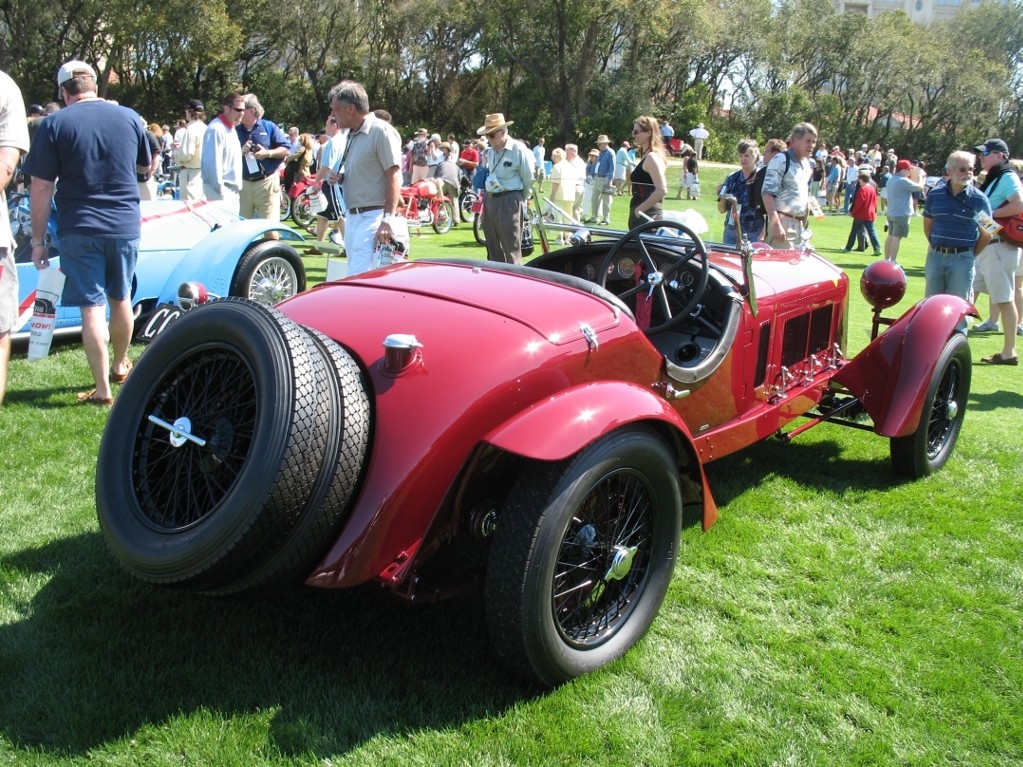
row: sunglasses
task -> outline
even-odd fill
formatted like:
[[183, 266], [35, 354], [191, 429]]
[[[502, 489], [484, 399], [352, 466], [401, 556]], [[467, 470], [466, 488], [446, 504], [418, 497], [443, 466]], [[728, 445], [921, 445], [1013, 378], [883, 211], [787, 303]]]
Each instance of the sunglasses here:
[[632, 134], [635, 135], [646, 132], [650, 132], [649, 129], [641, 129], [643, 128], [638, 129], [634, 128], [632, 131]]
[[968, 172], [972, 173], [974, 169], [970, 166], [958, 166], [951, 169], [958, 172]]

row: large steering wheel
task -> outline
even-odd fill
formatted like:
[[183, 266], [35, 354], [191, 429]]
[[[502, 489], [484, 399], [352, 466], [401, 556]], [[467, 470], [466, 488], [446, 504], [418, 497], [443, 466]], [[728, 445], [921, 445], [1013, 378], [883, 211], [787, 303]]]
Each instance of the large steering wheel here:
[[[600, 272], [600, 286], [605, 288], [611, 266], [618, 254], [633, 242], [640, 252], [644, 274], [637, 286], [617, 295], [624, 300], [634, 295], [646, 294], [658, 302], [665, 319], [660, 325], [652, 325], [644, 330], [650, 335], [665, 331], [684, 321], [702, 299], [706, 291], [709, 272], [709, 263], [707, 250], [701, 239], [688, 227], [678, 222], [669, 220], [650, 220], [639, 225], [627, 233], [613, 245], [605, 257]], [[692, 295], [684, 307], [673, 313], [667, 290], [673, 279], [677, 278], [682, 267], [695, 259], [699, 261], [700, 270], [698, 279], [692, 287]], [[681, 249], [682, 256], [662, 270], [650, 252], [651, 245], [641, 236], [645, 233], [661, 228], [678, 230], [681, 237], [676, 241], [673, 235], [665, 235], [658, 244], [664, 251]]]

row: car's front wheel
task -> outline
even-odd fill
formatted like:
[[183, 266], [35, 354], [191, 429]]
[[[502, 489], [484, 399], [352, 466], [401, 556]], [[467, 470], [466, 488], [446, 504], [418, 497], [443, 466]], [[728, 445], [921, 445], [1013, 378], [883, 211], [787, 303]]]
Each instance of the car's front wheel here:
[[890, 444], [892, 466], [895, 473], [919, 479], [936, 472], [946, 463], [956, 444], [964, 418], [971, 384], [972, 362], [967, 338], [961, 333], [955, 332], [947, 342], [939, 358], [929, 383], [918, 427], [913, 434], [892, 438]]
[[273, 305], [304, 290], [306, 285], [305, 273], [301, 258], [292, 246], [277, 240], [265, 240], [255, 244], [248, 249], [238, 263], [230, 290], [231, 295], [244, 297], [267, 305]]
[[594, 670], [623, 655], [646, 633], [660, 607], [669, 585], [679, 543], [682, 505], [678, 469], [672, 453], [660, 438], [643, 428], [616, 431], [565, 462], [530, 465], [518, 479], [501, 512], [492, 543], [486, 577], [486, 609], [491, 636], [497, 650], [520, 674], [545, 686], [554, 686]]

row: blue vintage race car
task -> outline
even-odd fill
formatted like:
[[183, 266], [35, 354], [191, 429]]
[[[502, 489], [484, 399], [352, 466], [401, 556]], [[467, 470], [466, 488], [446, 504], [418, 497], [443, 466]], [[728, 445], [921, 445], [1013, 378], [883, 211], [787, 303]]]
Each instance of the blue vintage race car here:
[[[132, 304], [141, 330], [159, 305], [174, 303], [181, 283], [199, 281], [214, 295], [247, 297], [266, 304], [274, 304], [305, 289], [306, 278], [301, 256], [286, 240], [301, 241], [303, 237], [284, 225], [257, 219], [245, 220], [214, 202], [189, 202], [170, 199], [141, 202], [141, 235], [140, 250], [132, 292]], [[19, 304], [24, 322], [14, 338], [28, 338], [28, 323], [36, 296], [38, 272], [31, 262], [28, 201], [26, 196], [11, 208], [12, 224], [18, 246], [16, 253], [19, 282]], [[58, 334], [78, 333], [82, 324], [78, 308], [58, 306], [55, 330]], [[53, 254], [50, 268], [59, 267], [59, 243], [52, 220], [48, 236]], [[280, 240], [266, 239], [268, 232], [279, 232]]]

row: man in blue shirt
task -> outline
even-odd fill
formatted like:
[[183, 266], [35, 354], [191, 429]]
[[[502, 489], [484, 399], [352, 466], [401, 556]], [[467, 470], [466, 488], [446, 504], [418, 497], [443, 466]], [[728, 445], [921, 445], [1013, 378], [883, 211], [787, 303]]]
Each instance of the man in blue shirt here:
[[609, 222], [613, 191], [612, 184], [615, 166], [615, 154], [610, 148], [607, 135], [602, 134], [596, 139], [599, 152], [597, 165], [593, 180], [591, 205], [589, 223], [596, 223], [599, 215], [599, 223], [606, 226]]
[[[281, 165], [290, 152], [290, 145], [286, 134], [273, 122], [263, 118], [264, 110], [256, 96], [252, 93], [244, 95], [244, 109], [240, 122], [235, 128], [243, 153], [243, 178], [240, 199], [240, 215], [244, 218], [260, 218], [276, 222], [280, 221], [281, 178], [279, 172]], [[277, 237], [276, 233], [269, 233], [268, 237]]]
[[974, 154], [957, 150], [948, 157], [945, 168], [947, 181], [933, 189], [926, 197], [923, 224], [924, 233], [929, 243], [925, 264], [925, 296], [944, 294], [956, 295], [967, 301], [971, 299], [976, 257], [989, 243], [991, 236], [979, 223], [978, 218], [990, 218], [991, 208], [987, 197], [972, 184], [975, 158]]
[[[24, 168], [31, 175], [32, 259], [37, 269], [49, 268], [49, 251], [44, 239], [55, 193], [62, 271], [66, 278], [62, 304], [81, 308], [83, 345], [96, 387], [77, 396], [80, 403], [106, 406], [112, 404], [111, 381], [122, 382], [132, 366], [127, 356], [133, 328], [131, 292], [140, 235], [140, 205], [136, 174], [149, 174], [152, 158], [142, 121], [135, 111], [98, 98], [95, 70], [83, 61], [71, 61], [59, 68], [57, 82], [67, 107], [47, 117], [39, 126]], [[113, 345], [113, 357], [108, 354], [108, 343]], [[105, 315], [109, 303], [109, 324]]]

